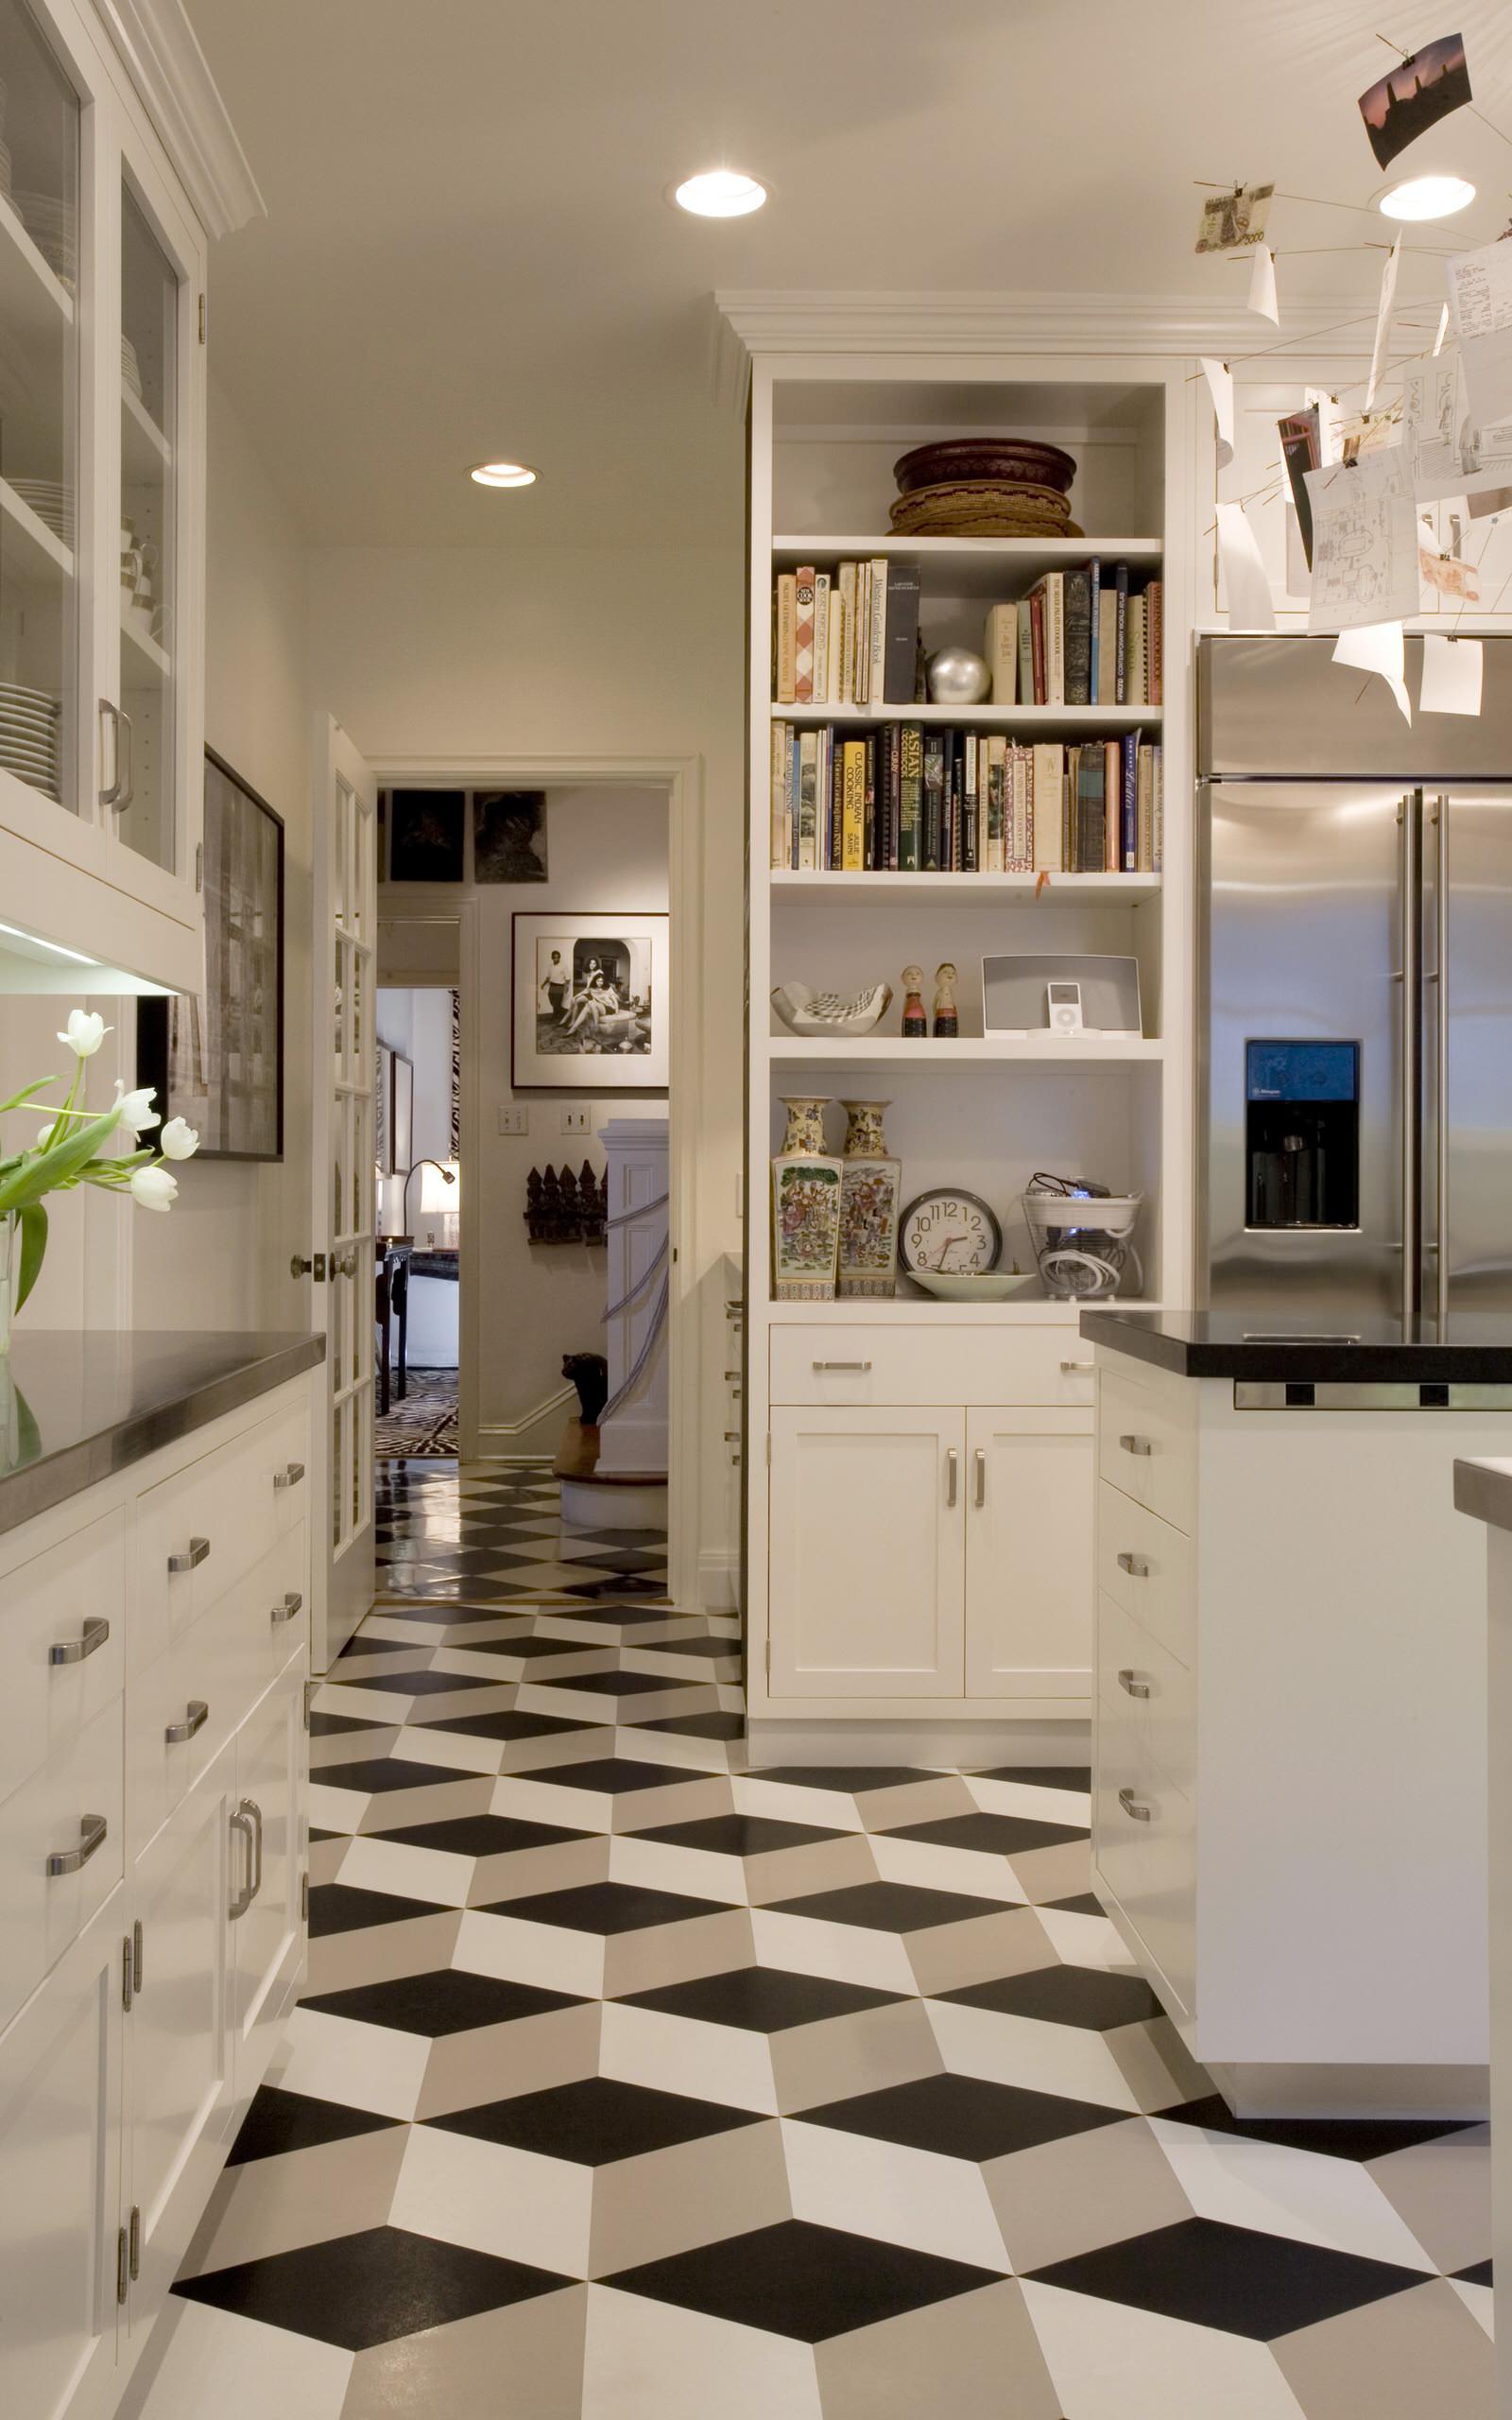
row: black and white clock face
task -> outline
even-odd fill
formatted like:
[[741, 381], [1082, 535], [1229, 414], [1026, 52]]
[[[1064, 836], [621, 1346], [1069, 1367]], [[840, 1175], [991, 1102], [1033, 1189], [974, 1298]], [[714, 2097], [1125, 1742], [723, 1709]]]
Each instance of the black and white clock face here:
[[904, 1210], [900, 1228], [900, 1248], [905, 1269], [936, 1274], [985, 1273], [996, 1268], [1002, 1250], [1002, 1231], [997, 1218], [988, 1204], [972, 1194], [938, 1187], [921, 1194]]

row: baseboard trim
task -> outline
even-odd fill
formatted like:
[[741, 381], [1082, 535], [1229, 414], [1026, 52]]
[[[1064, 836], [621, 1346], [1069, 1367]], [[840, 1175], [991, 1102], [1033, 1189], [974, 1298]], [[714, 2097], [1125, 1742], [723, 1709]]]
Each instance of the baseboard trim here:
[[932, 1722], [926, 1720], [887, 1721], [774, 1720], [757, 1717], [747, 1725], [752, 1763], [782, 1764], [991, 1766], [1009, 1763], [1048, 1768], [1088, 1765], [1091, 1753], [1091, 1724], [1084, 1720], [1023, 1720]]
[[726, 1613], [739, 1611], [739, 1560], [733, 1549], [722, 1548], [703, 1548], [698, 1556], [697, 1600], [702, 1611]]
[[576, 1390], [569, 1383], [514, 1420], [479, 1424], [478, 1447], [480, 1458], [506, 1461], [552, 1461], [559, 1443], [562, 1417], [568, 1407], [577, 1404]]
[[1234, 2063], [1213, 2063], [1208, 2070], [1224, 2100], [1237, 2117], [1354, 2119], [1363, 2118], [1481, 2121], [1488, 2115], [1488, 2070], [1474, 2066]]

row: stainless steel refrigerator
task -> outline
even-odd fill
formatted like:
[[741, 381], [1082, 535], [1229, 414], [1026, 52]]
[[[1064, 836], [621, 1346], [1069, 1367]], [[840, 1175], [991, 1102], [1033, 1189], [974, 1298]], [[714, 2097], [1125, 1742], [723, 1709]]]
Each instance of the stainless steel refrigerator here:
[[[1270, 1329], [1292, 1318], [1352, 1326], [1375, 1314], [1420, 1318], [1444, 1327], [1460, 1313], [1512, 1310], [1512, 638], [1485, 637], [1482, 714], [1401, 716], [1381, 678], [1334, 665], [1332, 638], [1211, 635], [1198, 641], [1198, 1299], [1215, 1308], [1253, 1310]], [[1408, 638], [1407, 689], [1418, 697], [1419, 639]]]

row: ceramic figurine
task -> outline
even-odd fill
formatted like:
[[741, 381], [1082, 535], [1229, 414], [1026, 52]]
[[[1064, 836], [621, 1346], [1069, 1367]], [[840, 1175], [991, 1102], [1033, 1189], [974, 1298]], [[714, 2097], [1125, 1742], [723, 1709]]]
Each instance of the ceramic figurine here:
[[924, 978], [922, 966], [911, 964], [902, 969], [902, 978], [905, 994], [902, 1023], [902, 1038], [926, 1038], [928, 1033], [928, 1023], [922, 1001], [921, 993]]
[[929, 696], [936, 704], [970, 705], [986, 700], [990, 690], [990, 671], [984, 659], [968, 648], [952, 646], [938, 650], [929, 659], [928, 675]]
[[834, 1299], [840, 1217], [842, 1162], [824, 1150], [822, 1114], [827, 1102], [819, 1097], [783, 1098], [786, 1122], [782, 1150], [773, 1160], [773, 1291], [775, 1301], [827, 1301]]
[[936, 988], [933, 1006], [933, 1033], [937, 1038], [959, 1038], [959, 1015], [954, 996], [957, 970], [954, 963], [945, 960], [936, 968]]
[[848, 1122], [842, 1165], [837, 1291], [841, 1299], [892, 1297], [896, 1289], [896, 1275], [901, 1163], [887, 1154], [883, 1120], [888, 1102], [844, 1100]]

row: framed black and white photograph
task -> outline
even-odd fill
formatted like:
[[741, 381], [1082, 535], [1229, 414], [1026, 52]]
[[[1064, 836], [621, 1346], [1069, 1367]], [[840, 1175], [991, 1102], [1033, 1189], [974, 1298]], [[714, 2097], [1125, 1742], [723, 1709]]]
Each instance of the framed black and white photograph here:
[[547, 807], [544, 790], [497, 792], [477, 791], [472, 794], [473, 879], [478, 885], [544, 882], [547, 878]]
[[397, 1052], [391, 1055], [392, 1084], [390, 1132], [393, 1174], [407, 1174], [413, 1165], [413, 1115], [414, 1063]]
[[461, 884], [464, 878], [466, 791], [462, 790], [394, 789], [388, 795], [388, 878], [391, 883]]
[[198, 1134], [200, 1158], [278, 1161], [284, 1150], [284, 1033], [283, 1028], [284, 835], [283, 820], [222, 758], [206, 749], [203, 825], [206, 987], [204, 993], [139, 1000], [137, 1007], [137, 1081], [156, 1089], [163, 1121], [181, 1115]]
[[377, 1172], [386, 1177], [394, 1174], [392, 1114], [393, 1076], [393, 1053], [390, 1046], [379, 1041], [376, 1046], [376, 1065], [373, 1110], [374, 1156]]
[[668, 916], [557, 910], [513, 916], [512, 1025], [512, 1084], [515, 1089], [666, 1090], [669, 1067]]

